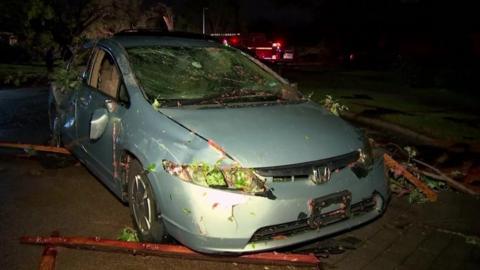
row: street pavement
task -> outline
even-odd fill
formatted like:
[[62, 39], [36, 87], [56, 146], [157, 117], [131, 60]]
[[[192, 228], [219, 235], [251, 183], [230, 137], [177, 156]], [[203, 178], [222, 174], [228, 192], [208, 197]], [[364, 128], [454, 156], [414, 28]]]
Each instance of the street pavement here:
[[7, 89], [0, 90], [0, 141], [4, 141], [41, 144], [46, 143], [49, 138], [48, 115], [48, 88], [43, 88]]
[[[128, 208], [118, 200], [82, 165], [77, 163], [65, 168], [53, 168], [46, 166], [43, 158], [20, 158], [12, 156], [12, 152], [0, 151], [0, 269], [37, 269], [43, 249], [38, 246], [21, 245], [18, 238], [25, 235], [36, 236], [47, 236], [56, 231], [65, 236], [97, 236], [115, 239], [123, 228], [132, 226]], [[322, 269], [480, 269], [480, 199], [451, 191], [441, 193], [436, 203], [409, 204], [405, 198], [393, 197], [385, 215], [366, 225], [321, 241], [341, 242], [348, 238], [352, 243], [352, 249], [322, 260]], [[56, 269], [254, 269], [315, 269], [306, 267], [251, 265], [236, 263], [203, 262], [169, 258], [149, 257], [80, 250], [60, 249], [57, 258]], [[42, 143], [48, 141], [47, 93], [45, 89], [0, 90], [0, 141], [10, 141], [26, 143]]]

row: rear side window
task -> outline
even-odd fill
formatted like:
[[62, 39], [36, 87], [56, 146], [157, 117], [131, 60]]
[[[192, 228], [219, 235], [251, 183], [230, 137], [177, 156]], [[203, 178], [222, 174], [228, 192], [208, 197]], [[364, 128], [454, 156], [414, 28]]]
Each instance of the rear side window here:
[[100, 49], [97, 49], [94, 56], [90, 69], [91, 70], [90, 75], [88, 81], [88, 85], [113, 98], [117, 98], [117, 94], [120, 84], [120, 73], [118, 68], [116, 65], [114, 60], [111, 55]]

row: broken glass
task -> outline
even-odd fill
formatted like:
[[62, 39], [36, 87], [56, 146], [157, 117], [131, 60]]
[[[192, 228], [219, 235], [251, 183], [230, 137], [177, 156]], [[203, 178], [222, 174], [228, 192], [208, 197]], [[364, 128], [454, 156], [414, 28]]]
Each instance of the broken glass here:
[[202, 100], [218, 97], [228, 98], [246, 96], [280, 96], [285, 85], [283, 82], [239, 51], [228, 47], [157, 47], [141, 47], [127, 48], [128, 55], [134, 72], [150, 101], [161, 100], [179, 100], [183, 101]]

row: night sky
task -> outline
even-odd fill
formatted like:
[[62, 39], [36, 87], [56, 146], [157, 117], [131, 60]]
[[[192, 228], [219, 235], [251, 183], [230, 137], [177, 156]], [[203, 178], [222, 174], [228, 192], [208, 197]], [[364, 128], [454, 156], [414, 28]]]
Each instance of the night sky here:
[[[460, 32], [475, 32], [480, 31], [480, 21], [477, 14], [480, 9], [479, 1], [427, 0], [299, 0], [294, 1], [286, 0], [234, 0], [240, 11], [240, 19], [250, 32], [280, 33], [287, 36], [291, 39], [302, 41], [316, 41], [315, 35], [321, 34], [353, 32], [360, 33], [394, 33], [398, 32], [421, 33], [434, 33], [438, 35], [455, 35]], [[167, 1], [179, 11], [183, 9], [187, 0]], [[201, 10], [198, 10], [198, 19], [201, 20]]]

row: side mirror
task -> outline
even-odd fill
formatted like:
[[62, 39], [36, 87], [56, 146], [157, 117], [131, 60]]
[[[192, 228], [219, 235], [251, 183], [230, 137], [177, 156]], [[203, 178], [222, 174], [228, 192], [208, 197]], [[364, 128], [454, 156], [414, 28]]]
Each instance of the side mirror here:
[[90, 122], [90, 139], [92, 140], [96, 140], [102, 136], [105, 131], [106, 128], [108, 123], [108, 113], [106, 109], [105, 108], [101, 108], [96, 110], [95, 110], [92, 116], [92, 118]]

